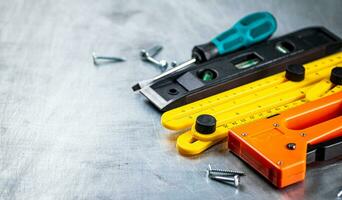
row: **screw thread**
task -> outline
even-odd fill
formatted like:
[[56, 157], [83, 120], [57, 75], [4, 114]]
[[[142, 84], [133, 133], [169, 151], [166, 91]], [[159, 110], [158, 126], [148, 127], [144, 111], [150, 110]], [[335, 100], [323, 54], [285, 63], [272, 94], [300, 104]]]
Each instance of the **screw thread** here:
[[231, 170], [227, 169], [229, 170], [215, 169], [211, 169], [210, 172], [213, 173], [218, 173], [229, 174], [242, 175], [246, 174], [244, 172], [235, 170]]
[[218, 174], [239, 175], [243, 175], [241, 176], [245, 175], [245, 173], [241, 171], [226, 169], [227, 170], [217, 169], [212, 169], [211, 165], [209, 163], [208, 166], [208, 175], [211, 175], [213, 173]]

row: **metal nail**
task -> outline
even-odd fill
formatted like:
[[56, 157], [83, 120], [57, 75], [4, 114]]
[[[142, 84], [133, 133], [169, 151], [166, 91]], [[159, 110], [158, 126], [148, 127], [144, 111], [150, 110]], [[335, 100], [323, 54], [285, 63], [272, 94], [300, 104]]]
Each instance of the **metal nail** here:
[[154, 55], [155, 56], [161, 51], [163, 47], [159, 45], [157, 45], [147, 50], [143, 49], [141, 50], [140, 54], [141, 58], [143, 61], [147, 61], [154, 64], [159, 67], [160, 67], [161, 70], [164, 71], [167, 69], [168, 64], [166, 60], [162, 60], [158, 61], [159, 60], [154, 59]]
[[115, 57], [111, 56], [113, 57], [105, 56], [97, 56], [95, 52], [93, 52], [92, 55], [94, 65], [98, 65], [98, 63], [99, 65], [98, 60], [109, 60], [115, 62], [122, 62], [126, 61], [126, 58], [120, 57]]

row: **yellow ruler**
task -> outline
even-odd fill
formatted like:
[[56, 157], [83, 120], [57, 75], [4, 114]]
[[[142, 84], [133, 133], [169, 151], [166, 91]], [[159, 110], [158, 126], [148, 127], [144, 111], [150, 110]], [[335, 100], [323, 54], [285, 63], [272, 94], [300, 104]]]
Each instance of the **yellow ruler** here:
[[[336, 86], [329, 81], [331, 70], [335, 67], [342, 66], [342, 52], [326, 57], [304, 65], [305, 69], [305, 79], [299, 82], [288, 81], [285, 77], [285, 72], [274, 75], [230, 90], [201, 100], [169, 111], [163, 114], [161, 121], [164, 127], [173, 130], [183, 130], [190, 129], [178, 137], [177, 142], [177, 147], [180, 153], [187, 155], [195, 155], [202, 152], [218, 142], [226, 138], [229, 129], [261, 118], [266, 118], [288, 109], [322, 97], [331, 94], [342, 91], [342, 86]], [[194, 125], [196, 118], [202, 114], [208, 114], [214, 116], [217, 120], [215, 133], [210, 134], [203, 134], [196, 132]]]

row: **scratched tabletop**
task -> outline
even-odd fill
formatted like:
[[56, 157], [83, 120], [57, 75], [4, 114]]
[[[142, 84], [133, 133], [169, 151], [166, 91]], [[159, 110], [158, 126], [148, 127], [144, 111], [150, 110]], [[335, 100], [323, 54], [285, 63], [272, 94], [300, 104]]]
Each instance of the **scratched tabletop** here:
[[[23, 199], [27, 200], [54, 199], [280, 199], [336, 199], [337, 192], [342, 189], [342, 159], [308, 165], [305, 181], [279, 191], [229, 151], [224, 143], [217, 145], [199, 156], [189, 158], [179, 155], [175, 147], [175, 141], [178, 133], [173, 133], [163, 128], [160, 123], [160, 114], [139, 94], [133, 93], [130, 87], [137, 82], [160, 74], [160, 68], [140, 60], [139, 51], [157, 44], [162, 44], [165, 49], [155, 58], [180, 61], [188, 60], [193, 45], [203, 43], [234, 24], [240, 18], [254, 11], [269, 11], [275, 15], [278, 21], [277, 36], [309, 26], [322, 25], [342, 37], [342, 25], [341, 18], [342, 0], [322, 1], [273, 1], [269, 0], [257, 1], [193, 1], [174, 0], [170, 1], [90, 0], [0, 0], [0, 199]], [[209, 163], [215, 168], [227, 168], [246, 171], [247, 176], [243, 177], [239, 189], [207, 179], [205, 171]], [[93, 51], [100, 55], [124, 57], [128, 60], [122, 63], [104, 63], [95, 67], [91, 56]]]

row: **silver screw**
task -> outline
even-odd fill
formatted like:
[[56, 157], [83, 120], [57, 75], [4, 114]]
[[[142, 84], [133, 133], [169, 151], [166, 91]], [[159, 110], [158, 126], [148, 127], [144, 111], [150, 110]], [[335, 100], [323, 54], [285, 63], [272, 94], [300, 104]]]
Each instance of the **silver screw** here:
[[342, 197], [342, 189], [337, 195], [338, 198]]
[[93, 52], [92, 55], [94, 65], [98, 65], [98, 63], [99, 65], [98, 60], [109, 60], [115, 62], [122, 62], [126, 61], [126, 58], [121, 57], [117, 57], [101, 56], [97, 56], [95, 52]]
[[171, 64], [172, 69], [173, 68], [177, 66], [177, 62], [176, 61], [172, 61]]
[[162, 71], [165, 71], [167, 68], [168, 64], [166, 60], [161, 60], [159, 61], [153, 58], [156, 55], [162, 50], [162, 46], [157, 45], [148, 50], [142, 49], [140, 53], [141, 58], [142, 60], [150, 62], [156, 65], [161, 68]]
[[239, 175], [244, 176], [245, 174], [245, 173], [241, 171], [226, 169], [228, 170], [216, 169], [212, 169], [210, 164], [208, 164], [208, 175], [210, 176], [214, 174], [219, 175], [217, 174], [226, 175]]
[[232, 183], [235, 187], [239, 186], [240, 182], [240, 178], [239, 175], [234, 175], [233, 177], [221, 176], [211, 175], [213, 176], [208, 176], [212, 179], [219, 181], [227, 182]]

